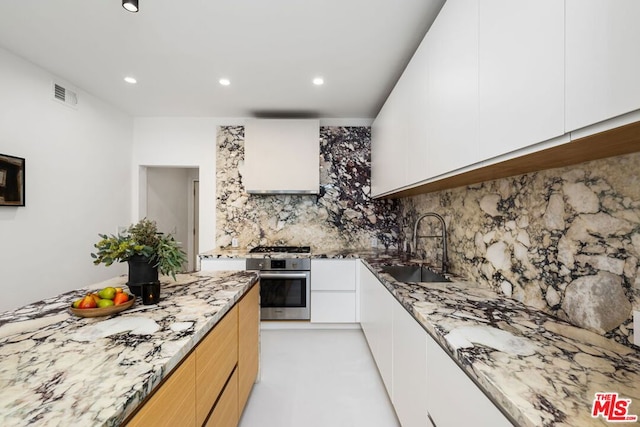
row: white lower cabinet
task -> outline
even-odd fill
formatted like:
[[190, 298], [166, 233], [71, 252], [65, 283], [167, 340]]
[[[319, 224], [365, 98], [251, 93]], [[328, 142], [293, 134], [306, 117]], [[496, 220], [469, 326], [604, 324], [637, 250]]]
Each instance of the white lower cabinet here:
[[246, 259], [242, 258], [202, 258], [200, 264], [200, 271], [230, 271], [245, 270], [246, 266]]
[[428, 355], [427, 372], [428, 381], [427, 392], [428, 407], [430, 416], [436, 427], [458, 427], [463, 426], [490, 427], [513, 426], [507, 419], [450, 357], [431, 337], [427, 335], [427, 351]]
[[392, 322], [394, 298], [384, 287], [367, 267], [361, 264], [360, 269], [360, 322], [371, 351], [388, 394], [393, 399], [392, 374], [393, 370], [392, 353], [393, 346], [392, 335]]
[[427, 349], [426, 332], [422, 328], [400, 303], [396, 301], [393, 307], [393, 397], [392, 401], [402, 427], [424, 427], [428, 421], [427, 415], [428, 411], [427, 404]]
[[403, 427], [441, 427], [484, 426], [499, 427], [512, 425], [492, 402], [435, 341], [365, 265], [360, 263], [360, 294], [361, 326], [399, 420]]
[[357, 268], [358, 260], [350, 259], [311, 259], [311, 323], [354, 323], [359, 321]]

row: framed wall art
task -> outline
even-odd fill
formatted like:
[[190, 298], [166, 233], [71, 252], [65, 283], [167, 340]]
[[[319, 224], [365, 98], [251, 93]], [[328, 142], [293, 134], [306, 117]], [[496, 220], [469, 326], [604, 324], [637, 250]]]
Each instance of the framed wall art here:
[[0, 154], [0, 206], [25, 206], [25, 159], [18, 157], [8, 155]]

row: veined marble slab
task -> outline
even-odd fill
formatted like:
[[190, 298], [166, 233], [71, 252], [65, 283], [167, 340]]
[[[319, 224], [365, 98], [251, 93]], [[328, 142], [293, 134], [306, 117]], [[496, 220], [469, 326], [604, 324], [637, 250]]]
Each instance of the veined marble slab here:
[[110, 317], [80, 318], [69, 314], [68, 309], [72, 302], [90, 289], [124, 285], [126, 278], [120, 277], [32, 304], [10, 312], [0, 313], [0, 426], [118, 426], [189, 352], [257, 280], [257, 274], [249, 272], [198, 272], [177, 276], [177, 281], [162, 277], [161, 300], [157, 305], [144, 306], [139, 298], [131, 309]]
[[[630, 414], [640, 415], [640, 351], [590, 331], [575, 326], [478, 285], [460, 282], [444, 283], [399, 283], [379, 269], [385, 260], [376, 259], [367, 263], [370, 269], [422, 326], [463, 368], [481, 387], [490, 398], [521, 426], [534, 427], [544, 426], [553, 427], [599, 426], [610, 425], [602, 418], [591, 418], [592, 403], [597, 392], [617, 392], [621, 398], [631, 399]], [[628, 423], [615, 423], [615, 425], [631, 425]]]

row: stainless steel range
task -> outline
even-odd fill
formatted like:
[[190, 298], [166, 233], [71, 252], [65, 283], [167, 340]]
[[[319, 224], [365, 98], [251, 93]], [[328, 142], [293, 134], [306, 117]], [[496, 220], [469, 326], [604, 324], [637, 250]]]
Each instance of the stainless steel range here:
[[[246, 265], [246, 270], [259, 270], [260, 280], [261, 314], [261, 320], [310, 320], [310, 258], [288, 257], [287, 254], [310, 253], [310, 247], [306, 246], [299, 247], [289, 246], [259, 246], [252, 249], [249, 253], [265, 253], [264, 258], [247, 258]], [[272, 257], [275, 253], [278, 257]]]

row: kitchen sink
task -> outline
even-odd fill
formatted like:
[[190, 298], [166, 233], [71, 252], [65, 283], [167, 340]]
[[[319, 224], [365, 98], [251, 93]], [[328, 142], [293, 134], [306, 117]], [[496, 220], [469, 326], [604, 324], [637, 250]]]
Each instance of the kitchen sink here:
[[451, 280], [440, 274], [433, 271], [427, 267], [415, 266], [383, 266], [382, 271], [390, 275], [398, 281], [401, 282], [451, 282]]

